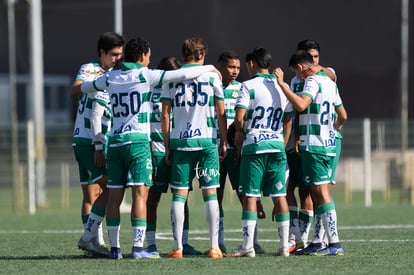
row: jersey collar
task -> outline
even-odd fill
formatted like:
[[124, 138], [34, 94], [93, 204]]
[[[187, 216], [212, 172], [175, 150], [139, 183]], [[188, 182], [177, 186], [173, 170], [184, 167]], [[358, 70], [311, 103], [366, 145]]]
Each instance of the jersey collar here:
[[143, 67], [143, 65], [138, 63], [132, 62], [122, 62], [121, 66], [121, 70], [125, 71], [126, 70], [139, 69]]

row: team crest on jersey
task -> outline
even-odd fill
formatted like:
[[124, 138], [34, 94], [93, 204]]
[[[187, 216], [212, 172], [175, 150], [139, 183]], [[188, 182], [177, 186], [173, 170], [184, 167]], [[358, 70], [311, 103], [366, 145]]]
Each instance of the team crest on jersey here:
[[232, 91], [232, 98], [238, 98], [238, 90], [236, 89]]
[[191, 123], [187, 123], [186, 129], [185, 131], [181, 131], [180, 134], [179, 139], [183, 139], [192, 138], [197, 136], [201, 136], [201, 129], [199, 128], [197, 128], [193, 130], [191, 128], [192, 124]]

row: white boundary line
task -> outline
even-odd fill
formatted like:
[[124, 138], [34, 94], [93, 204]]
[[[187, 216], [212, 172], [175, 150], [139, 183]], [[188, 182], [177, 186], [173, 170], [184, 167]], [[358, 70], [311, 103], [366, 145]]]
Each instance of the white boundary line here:
[[[414, 229], [414, 224], [401, 225], [395, 224], [393, 225], [377, 225], [355, 226], [343, 226], [338, 228], [339, 231], [346, 230], [384, 230], [407, 229]], [[80, 230], [0, 230], [0, 234], [80, 234], [84, 231]], [[345, 240], [341, 239], [341, 242], [357, 242], [380, 243], [399, 243], [414, 242], [414, 239], [397, 239], [393, 240], [371, 239], [357, 239]], [[196, 240], [203, 240], [207, 241], [210, 239], [207, 237], [193, 236], [199, 234], [207, 235], [209, 231], [205, 230], [190, 230], [191, 239]], [[156, 233], [157, 239], [162, 240], [173, 240], [171, 231], [167, 231], [163, 230]], [[241, 229], [226, 229], [226, 232], [231, 233], [241, 233]], [[226, 242], [227, 241], [241, 242], [241, 238], [226, 238]], [[278, 242], [278, 239], [260, 239], [261, 242]], [[267, 228], [265, 229], [260, 229], [260, 231], [265, 232], [270, 232], [274, 231], [276, 233], [276, 228], [272, 229]]]

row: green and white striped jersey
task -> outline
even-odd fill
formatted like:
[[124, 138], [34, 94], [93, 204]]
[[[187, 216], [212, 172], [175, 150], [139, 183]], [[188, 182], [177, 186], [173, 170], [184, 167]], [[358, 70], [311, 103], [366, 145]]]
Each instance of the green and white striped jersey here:
[[[172, 108], [172, 124], [170, 134], [170, 149], [189, 151], [195, 151], [209, 148], [216, 147], [217, 132], [215, 114], [215, 100], [224, 100], [222, 83], [218, 75], [212, 72], [207, 72], [190, 81], [169, 83], [168, 88], [162, 91], [161, 100], [170, 100]], [[182, 68], [189, 67], [195, 68], [196, 64], [184, 64]]]
[[292, 106], [287, 99], [276, 80], [276, 76], [272, 74], [262, 74], [258, 73], [251, 79], [243, 82], [235, 108], [242, 108], [246, 110], [246, 114], [244, 120], [245, 139], [243, 143], [242, 155], [258, 154], [284, 151], [283, 121], [284, 115], [292, 112]]
[[[81, 145], [91, 145], [93, 142], [93, 134], [91, 130], [91, 115], [93, 102], [96, 102], [104, 106], [104, 113], [101, 119], [102, 127], [102, 134], [106, 134], [110, 128], [112, 116], [110, 105], [110, 100], [108, 94], [104, 92], [98, 92], [90, 94], [83, 94], [79, 98], [78, 106], [73, 135], [72, 146]], [[95, 78], [95, 74], [104, 70], [97, 61], [93, 61], [93, 62], [82, 65], [76, 77], [76, 80], [85, 81], [91, 81]]]
[[305, 80], [305, 82], [302, 94], [311, 98], [312, 102], [299, 116], [299, 136], [301, 143], [300, 150], [305, 150], [313, 153], [332, 156], [336, 155], [335, 151], [336, 141], [336, 130], [334, 129], [335, 115], [335, 108], [343, 105], [342, 100], [339, 94], [336, 83], [329, 78], [325, 72], [318, 72], [317, 74], [309, 77]]
[[150, 115], [152, 111], [151, 102], [152, 89], [157, 86], [161, 86], [164, 81], [172, 81], [177, 80], [192, 79], [203, 73], [212, 71], [214, 67], [209, 65], [203, 66], [196, 70], [175, 70], [166, 72], [162, 70], [153, 70], [143, 66], [139, 63], [127, 62], [122, 62], [121, 69], [108, 72], [92, 82], [87, 82], [83, 83], [81, 88], [83, 92], [90, 93], [97, 91], [104, 90], [110, 95], [113, 114], [113, 125], [109, 140], [109, 147], [115, 147], [133, 143], [144, 143], [150, 141]]
[[164, 143], [161, 126], [162, 103], [161, 102], [161, 92], [162, 88], [154, 88], [152, 95], [152, 111], [150, 116], [151, 140], [151, 146], [152, 154], [158, 156], [165, 156], [165, 148]]
[[241, 89], [241, 83], [237, 81], [233, 81], [232, 83], [223, 89], [224, 97], [224, 102], [225, 112], [227, 120], [227, 126], [228, 126], [232, 123], [233, 123], [235, 116], [235, 109], [236, 103], [240, 89]]
[[[241, 83], [235, 80], [234, 79], [227, 87], [223, 87], [224, 101], [224, 105], [227, 123], [227, 127], [229, 127], [231, 123], [235, 122], [234, 121], [235, 115], [235, 109], [236, 103], [238, 96], [239, 91], [241, 87]], [[217, 130], [217, 145], [219, 145], [220, 141], [220, 133], [218, 128]], [[233, 148], [228, 144], [227, 144], [227, 148]]]

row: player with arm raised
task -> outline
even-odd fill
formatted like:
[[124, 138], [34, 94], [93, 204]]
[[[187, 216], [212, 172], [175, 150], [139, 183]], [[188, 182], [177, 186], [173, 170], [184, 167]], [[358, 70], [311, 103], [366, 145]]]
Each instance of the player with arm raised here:
[[113, 114], [113, 126], [109, 137], [108, 160], [108, 185], [109, 193], [106, 217], [106, 221], [111, 248], [110, 259], [121, 259], [122, 255], [119, 236], [120, 232], [120, 205], [127, 187], [131, 187], [132, 197], [131, 222], [132, 226], [132, 258], [159, 258], [159, 256], [146, 252], [143, 247], [147, 222], [146, 217], [147, 211], [146, 206], [149, 188], [152, 184], [151, 178], [152, 170], [151, 152], [149, 144], [150, 127], [149, 116], [151, 112], [151, 90], [158, 85], [162, 85], [164, 81], [182, 80], [191, 79], [201, 74], [214, 70], [214, 66], [206, 66], [191, 70], [182, 69], [173, 71], [152, 70], [148, 69], [151, 53], [151, 45], [147, 40], [140, 38], [135, 38], [128, 41], [125, 47], [125, 62], [122, 62], [120, 69], [108, 72], [92, 82], [84, 82], [81, 88], [83, 92], [92, 93], [97, 91], [104, 90], [110, 95]]
[[[103, 216], [105, 212], [107, 197], [106, 178], [106, 162], [105, 155], [106, 135], [109, 131], [110, 127], [112, 114], [110, 106], [110, 100], [108, 94], [100, 91], [92, 94], [81, 94], [80, 87], [84, 81], [93, 80], [106, 71], [111, 70], [122, 56], [123, 48], [125, 41], [121, 35], [113, 32], [107, 32], [100, 35], [97, 45], [98, 55], [98, 59], [86, 64], [82, 65], [74, 82], [70, 93], [71, 97], [79, 97], [78, 107], [77, 111], [72, 144], [75, 155], [79, 168], [79, 173], [83, 196], [81, 211], [82, 220], [85, 230], [89, 230], [90, 219], [95, 219], [96, 212]], [[102, 229], [102, 225], [100, 223], [97, 231], [89, 235], [89, 239], [87, 243], [81, 240], [77, 243], [79, 248], [88, 251], [90, 256], [107, 256], [108, 252], [104, 245], [104, 241]]]
[[[173, 192], [171, 207], [171, 220], [174, 237], [174, 247], [167, 257], [174, 258], [183, 258], [183, 251], [182, 239], [184, 220], [184, 205], [187, 199], [192, 180], [196, 176], [199, 181], [203, 197], [210, 238], [210, 249], [207, 257], [214, 258], [222, 258], [223, 256], [218, 244], [219, 211], [216, 190], [219, 186], [219, 160], [225, 157], [227, 141], [227, 124], [224, 109], [222, 83], [217, 73], [206, 73], [191, 81], [177, 82], [171, 82], [168, 90], [163, 90], [161, 98], [162, 102], [162, 127], [167, 160], [172, 162], [172, 176], [171, 187]], [[185, 63], [182, 68], [190, 68], [194, 70], [204, 63], [207, 50], [207, 46], [202, 38], [191, 38], [185, 40], [182, 47], [182, 54]], [[217, 130], [215, 115], [217, 115], [220, 138], [219, 153], [216, 146]], [[172, 110], [173, 124], [170, 123], [170, 114]], [[174, 150], [173, 157], [168, 153]]]
[[[299, 148], [302, 166], [302, 170], [305, 183], [310, 189], [315, 211], [315, 225], [314, 234], [318, 235], [320, 231], [319, 227], [323, 227], [328, 240], [328, 247], [321, 247], [321, 243], [312, 242], [309, 246], [301, 250], [306, 254], [319, 256], [334, 255], [343, 255], [344, 251], [339, 240], [335, 205], [331, 195], [329, 185], [335, 181], [332, 172], [335, 166], [336, 144], [336, 131], [341, 130], [343, 125], [347, 118], [347, 114], [340, 97], [336, 83], [329, 78], [325, 72], [320, 71], [316, 73], [312, 70], [313, 62], [312, 55], [302, 50], [297, 52], [290, 58], [289, 66], [296, 74], [302, 75], [306, 79], [302, 93], [297, 96], [288, 86], [283, 86], [283, 91], [296, 110], [300, 112], [299, 121]], [[274, 71], [281, 86], [284, 82], [282, 69], [278, 68]]]

